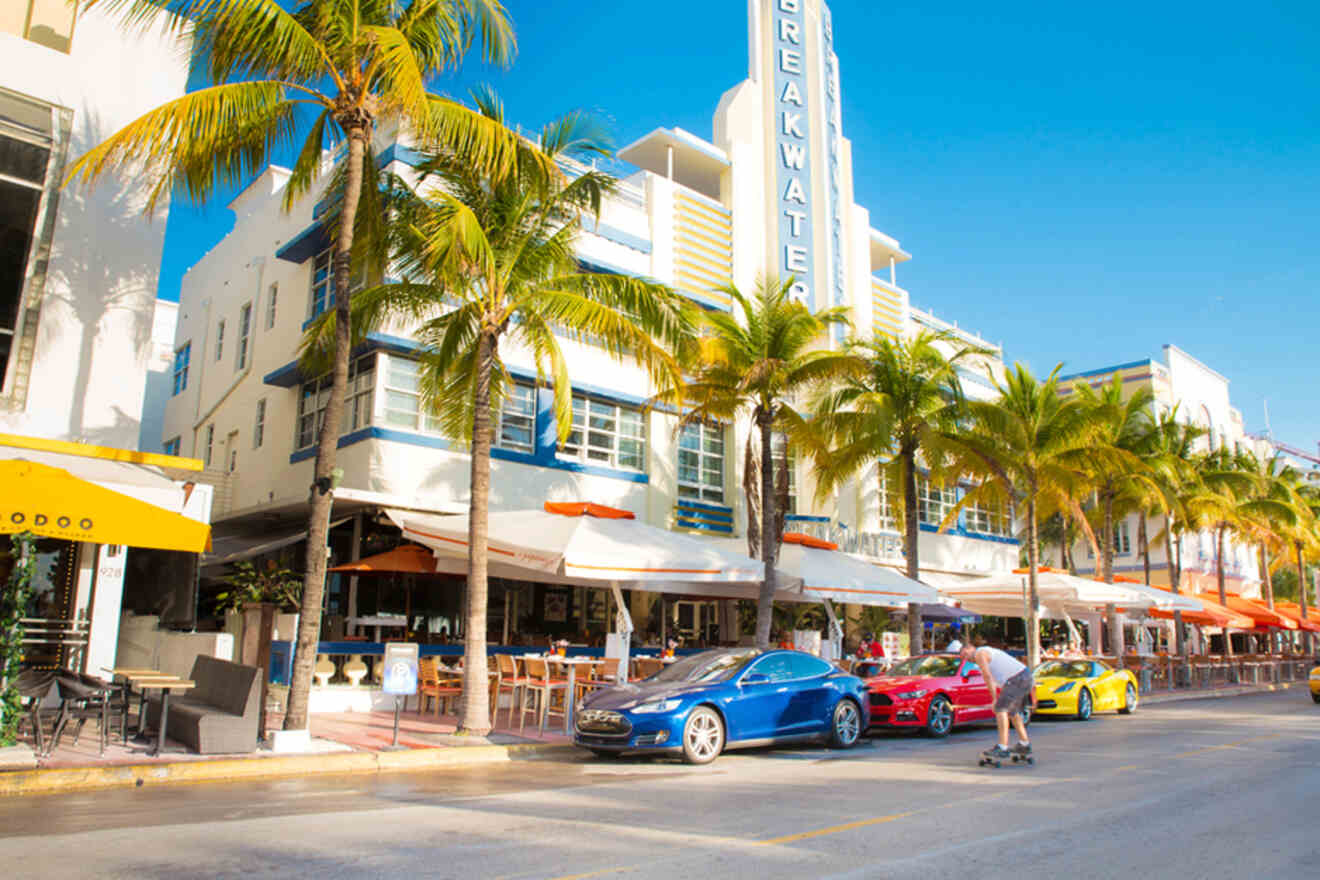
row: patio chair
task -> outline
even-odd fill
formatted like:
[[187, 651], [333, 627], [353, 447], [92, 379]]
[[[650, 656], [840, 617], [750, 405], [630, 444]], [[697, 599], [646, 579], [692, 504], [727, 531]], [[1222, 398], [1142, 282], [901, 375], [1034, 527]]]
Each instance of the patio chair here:
[[[567, 680], [551, 678], [548, 664], [544, 659], [527, 657], [524, 661], [528, 681], [524, 686], [523, 701], [520, 707], [520, 734], [525, 728], [526, 713], [530, 710], [538, 717], [538, 730], [543, 733], [546, 714], [559, 714], [563, 717], [567, 686]], [[561, 698], [560, 708], [556, 711], [551, 704], [557, 692]]]
[[443, 704], [447, 713], [452, 710], [452, 699], [462, 695], [462, 680], [451, 673], [441, 671], [437, 657], [421, 657], [419, 662], [418, 715], [422, 714], [428, 699], [433, 701], [433, 714], [438, 718]]
[[35, 752], [40, 756], [47, 754], [44, 724], [49, 719], [52, 737], [59, 718], [59, 708], [43, 708], [42, 704], [55, 686], [55, 671], [28, 669], [20, 672], [15, 683], [18, 691], [24, 719], [31, 728]]
[[492, 706], [492, 725], [496, 721], [499, 704], [499, 698], [505, 693], [509, 693], [508, 716], [508, 727], [512, 729], [512, 715], [524, 688], [530, 680], [525, 676], [519, 675], [517, 661], [512, 655], [502, 653], [495, 655], [498, 676], [495, 692], [496, 696]]
[[[69, 722], [76, 720], [77, 724], [74, 730], [74, 744], [78, 742], [82, 729], [88, 720], [98, 721], [100, 754], [104, 754], [110, 735], [110, 717], [112, 712], [126, 718], [127, 702], [121, 689], [93, 676], [70, 672], [57, 672], [55, 676], [55, 683], [61, 699], [60, 714], [51, 738], [50, 751], [56, 749]], [[121, 730], [126, 726], [121, 722]]]
[[658, 658], [648, 658], [642, 657], [635, 660], [636, 679], [643, 679], [648, 678], [662, 670], [665, 664]]

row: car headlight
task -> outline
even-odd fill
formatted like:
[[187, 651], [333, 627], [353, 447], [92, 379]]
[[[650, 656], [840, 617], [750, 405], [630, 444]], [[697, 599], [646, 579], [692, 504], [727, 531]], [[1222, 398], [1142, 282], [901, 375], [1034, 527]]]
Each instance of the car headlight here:
[[663, 700], [644, 703], [632, 708], [630, 711], [637, 714], [645, 714], [667, 712], [674, 710], [680, 705], [681, 700], [677, 698], [672, 698]]
[[1076, 685], [1076, 681], [1070, 681], [1054, 689], [1054, 693], [1063, 693], [1069, 691]]
[[925, 689], [910, 690], [912, 691], [899, 692], [894, 695], [896, 699], [905, 700], [915, 699], [923, 696], [929, 692]]

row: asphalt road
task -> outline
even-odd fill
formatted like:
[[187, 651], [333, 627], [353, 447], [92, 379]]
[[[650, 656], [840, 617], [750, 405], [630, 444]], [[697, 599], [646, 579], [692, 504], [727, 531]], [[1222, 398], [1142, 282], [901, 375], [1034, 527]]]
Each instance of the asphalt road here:
[[960, 732], [941, 742], [906, 736], [880, 736], [847, 753], [814, 748], [730, 753], [703, 769], [655, 759], [536, 761], [436, 772], [166, 787], [0, 800], [0, 860], [8, 877], [358, 877], [551, 878], [909, 878], [1050, 876], [1072, 878], [1316, 877], [1320, 868], [1320, 711], [1304, 690], [1144, 707], [1133, 717], [1099, 716], [1087, 723], [1043, 721], [1032, 726], [1037, 765], [979, 769], [975, 756], [994, 739], [986, 728]]

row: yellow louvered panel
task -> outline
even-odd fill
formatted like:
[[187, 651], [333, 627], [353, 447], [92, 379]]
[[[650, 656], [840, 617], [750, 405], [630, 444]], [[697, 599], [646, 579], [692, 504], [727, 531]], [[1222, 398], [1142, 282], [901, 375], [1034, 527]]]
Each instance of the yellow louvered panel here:
[[728, 305], [728, 298], [712, 291], [730, 283], [732, 272], [732, 248], [731, 219], [728, 211], [697, 200], [681, 192], [677, 192], [675, 203], [674, 269], [676, 287]]
[[675, 253], [694, 262], [705, 263], [715, 267], [721, 267], [726, 271], [730, 270], [729, 254], [727, 250], [720, 251], [701, 241], [693, 239], [681, 239], [675, 242]]

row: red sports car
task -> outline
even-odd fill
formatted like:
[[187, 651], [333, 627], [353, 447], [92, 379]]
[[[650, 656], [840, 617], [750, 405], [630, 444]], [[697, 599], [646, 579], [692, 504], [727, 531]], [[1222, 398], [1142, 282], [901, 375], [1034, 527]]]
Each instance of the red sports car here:
[[979, 669], [970, 663], [960, 671], [961, 661], [957, 654], [924, 654], [897, 663], [884, 674], [867, 679], [870, 695], [871, 727], [920, 729], [934, 737], [945, 737], [955, 725], [993, 721], [994, 715], [988, 688]]

